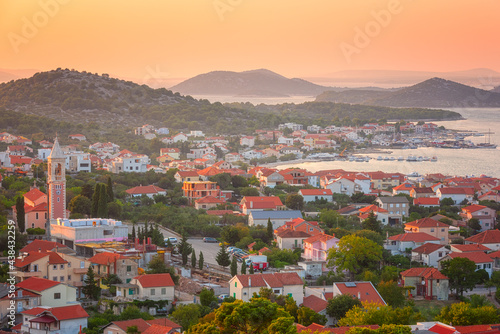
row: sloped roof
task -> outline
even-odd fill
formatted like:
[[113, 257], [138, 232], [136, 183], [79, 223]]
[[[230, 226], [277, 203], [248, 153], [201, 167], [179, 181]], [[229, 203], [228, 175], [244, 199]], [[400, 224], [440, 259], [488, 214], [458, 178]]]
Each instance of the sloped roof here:
[[28, 192], [23, 195], [25, 198], [33, 202], [44, 196], [46, 196], [46, 194], [42, 192], [37, 188], [33, 188]]
[[312, 243], [310, 244], [317, 242], [317, 241], [326, 242], [332, 239], [336, 239], [335, 236], [332, 236], [327, 234], [321, 233], [319, 233], [315, 235], [308, 238], [304, 240], [304, 243]]
[[59, 282], [46, 279], [37, 277], [30, 277], [21, 282], [17, 283], [16, 287], [33, 291], [40, 292], [55, 286], [62, 283]]
[[333, 194], [331, 189], [302, 189], [298, 191], [304, 196], [330, 196]]
[[155, 324], [154, 324], [149, 327], [149, 328], [142, 332], [140, 333], [145, 334], [167, 334], [174, 328], [167, 326], [163, 326]]
[[280, 231], [277, 234], [278, 237], [283, 238], [309, 238], [310, 236], [310, 234], [303, 231], [299, 231], [288, 229]]
[[414, 267], [416, 268], [411, 268], [405, 271], [401, 272], [401, 276], [404, 277], [420, 277], [438, 279], [449, 279], [438, 270], [434, 268], [426, 267]]
[[365, 207], [359, 209], [359, 212], [366, 213], [368, 213], [372, 211], [375, 212], [386, 213], [389, 211], [384, 209], [376, 205], [372, 204]]
[[144, 288], [156, 287], [175, 286], [175, 285], [169, 273], [165, 273], [163, 274], [150, 274], [142, 275], [134, 277], [141, 285]]
[[122, 321], [113, 321], [113, 322], [106, 326], [107, 327], [112, 324], [116, 325], [118, 327], [124, 331], [126, 332], [126, 331], [128, 327], [137, 326], [138, 331], [142, 333], [143, 332], [147, 330], [150, 326], [150, 324], [140, 317], [139, 319], [135, 319]]
[[67, 246], [57, 242], [35, 239], [30, 243], [20, 250], [20, 253], [37, 252], [39, 251], [43, 253], [49, 251], [50, 251], [56, 248], [67, 248]]
[[412, 252], [413, 252], [425, 254], [430, 254], [444, 247], [444, 246], [440, 244], [426, 243], [412, 250]]
[[222, 204], [226, 202], [213, 196], [206, 196], [196, 200], [195, 202], [199, 204]]
[[64, 154], [61, 149], [58, 140], [58, 138], [56, 137], [50, 154], [49, 157], [50, 158], [65, 158]]
[[363, 302], [372, 302], [381, 304], [386, 305], [385, 301], [380, 295], [371, 282], [337, 282], [333, 284], [335, 285], [342, 294], [350, 295], [356, 298]]
[[463, 253], [457, 252], [453, 252], [448, 254], [452, 259], [457, 258], [466, 258], [476, 263], [486, 263], [493, 262], [493, 259], [488, 255], [481, 251], [476, 251], [478, 252], [467, 252]]
[[406, 223], [405, 226], [411, 226], [420, 228], [439, 227], [444, 227], [449, 228], [449, 225], [446, 224], [436, 220], [429, 218], [425, 217], [427, 218], [418, 219], [418, 220]]
[[109, 252], [100, 252], [95, 255], [89, 259], [90, 262], [94, 264], [104, 265], [108, 265], [115, 262], [118, 259], [128, 259], [128, 257], [120, 254]]
[[487, 208], [486, 206], [474, 204], [466, 207], [462, 208], [462, 211], [473, 213], [474, 212]]
[[254, 211], [249, 214], [255, 219], [291, 219], [298, 218], [298, 217], [302, 218], [302, 215], [301, 211], [297, 210], [280, 210], [276, 211]]
[[423, 232], [415, 232], [411, 233], [405, 233], [392, 236], [389, 237], [389, 240], [391, 240], [403, 242], [414, 242], [435, 241], [440, 241], [440, 239]]
[[127, 193], [131, 195], [140, 194], [157, 194], [160, 192], [165, 192], [166, 190], [161, 188], [154, 185], [150, 185], [146, 186], [139, 186], [129, 189], [126, 190], [126, 194]]
[[302, 306], [308, 307], [309, 308], [318, 313], [326, 309], [328, 302], [314, 295], [306, 296], [303, 300]]
[[[461, 252], [470, 252], [481, 251], [485, 252], [487, 251], [491, 251], [491, 249], [481, 244], [463, 244], [465, 245], [457, 244], [453, 244], [452, 247], [460, 251]], [[492, 255], [490, 254], [489, 254], [490, 256]]]
[[440, 201], [439, 198], [435, 197], [422, 197], [420, 198], [416, 198], [413, 200], [413, 204], [416, 205], [436, 205], [436, 206], [440, 205]]
[[474, 243], [485, 244], [500, 243], [500, 231], [496, 229], [492, 230], [487, 230], [476, 235], [470, 237], [464, 240], [466, 241]]
[[198, 171], [178, 171], [177, 174], [181, 177], [183, 178], [188, 177], [199, 177]]
[[43, 212], [48, 211], [48, 204], [46, 203], [42, 203], [38, 205], [33, 207], [28, 205], [25, 205], [25, 213], [32, 212]]
[[402, 196], [392, 196], [394, 197], [388, 196], [377, 197], [383, 203], [409, 203], [407, 198]]
[[473, 188], [455, 187], [443, 187], [437, 190], [438, 191], [442, 194], [447, 195], [459, 194], [468, 195], [473, 195], [475, 191], [474, 190]]
[[418, 194], [433, 193], [434, 193], [433, 189], [429, 187], [416, 187], [412, 189], [412, 191]]
[[179, 328], [183, 327], [167, 318], [156, 318], [158, 319], [148, 320], [146, 322], [151, 325], [157, 324], [156, 325], [172, 327], [173, 328]]
[[51, 264], [64, 264], [68, 262], [61, 257], [61, 256], [54, 252], [48, 251], [44, 252], [40, 252], [36, 251], [34, 252], [28, 252], [27, 256], [23, 258], [19, 258], [15, 260], [14, 266], [20, 268], [28, 265], [34, 262], [43, 258], [48, 257], [48, 263]]
[[249, 283], [249, 279], [251, 279], [251, 287], [267, 287], [268, 285], [271, 287], [282, 287], [286, 285], [304, 285], [302, 280], [296, 272], [292, 272], [290, 273], [281, 273], [259, 274], [237, 275], [235, 276], [245, 288], [250, 286]]

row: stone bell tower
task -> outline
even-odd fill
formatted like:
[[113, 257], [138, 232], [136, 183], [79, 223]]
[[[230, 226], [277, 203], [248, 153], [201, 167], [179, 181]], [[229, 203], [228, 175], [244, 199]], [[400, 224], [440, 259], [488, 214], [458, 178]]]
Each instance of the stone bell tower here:
[[49, 220], [51, 224], [55, 222], [57, 218], [67, 218], [66, 203], [66, 183], [65, 174], [66, 158], [60, 147], [57, 137], [56, 138], [51, 153], [48, 158], [48, 174], [47, 179], [49, 206]]

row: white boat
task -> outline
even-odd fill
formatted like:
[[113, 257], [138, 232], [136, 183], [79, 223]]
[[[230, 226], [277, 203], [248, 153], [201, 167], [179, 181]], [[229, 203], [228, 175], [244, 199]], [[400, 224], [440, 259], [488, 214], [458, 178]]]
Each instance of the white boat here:
[[388, 159], [391, 161], [395, 161], [395, 157], [392, 157], [392, 156]]
[[430, 161], [430, 158], [426, 156], [424, 156], [423, 159], [423, 161]]
[[420, 155], [417, 159], [418, 162], [422, 162], [423, 161], [423, 157], [421, 156]]
[[433, 156], [430, 161], [433, 162], [437, 162], [437, 157], [435, 156]]
[[416, 160], [418, 159], [414, 156], [411, 155], [407, 157], [407, 161], [412, 162], [418, 161]]
[[407, 175], [409, 177], [419, 177], [420, 176], [417, 172], [413, 172]]
[[382, 161], [383, 160], [382, 156], [378, 156], [377, 159], [378, 161]]
[[397, 160], [400, 161], [404, 161], [404, 157], [403, 156], [399, 156]]

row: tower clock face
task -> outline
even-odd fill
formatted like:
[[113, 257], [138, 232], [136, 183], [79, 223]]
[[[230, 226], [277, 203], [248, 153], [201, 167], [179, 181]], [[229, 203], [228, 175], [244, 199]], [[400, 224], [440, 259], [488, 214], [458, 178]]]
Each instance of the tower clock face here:
[[61, 193], [60, 189], [59, 191], [58, 189], [56, 192], [57, 195], [60, 195]]

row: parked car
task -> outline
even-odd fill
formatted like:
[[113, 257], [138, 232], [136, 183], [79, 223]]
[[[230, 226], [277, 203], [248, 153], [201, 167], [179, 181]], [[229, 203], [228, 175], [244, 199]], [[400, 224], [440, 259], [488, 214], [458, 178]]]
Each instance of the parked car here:
[[217, 243], [217, 239], [216, 239], [212, 237], [204, 237], [203, 240], [204, 242], [209, 243]]
[[179, 240], [175, 237], [169, 237], [164, 239], [165, 243], [167, 243], [167, 241], [170, 241], [171, 244], [176, 244], [178, 241]]
[[229, 295], [227, 294], [222, 294], [218, 296], [218, 301], [222, 303], [224, 300], [224, 299], [229, 297]]

